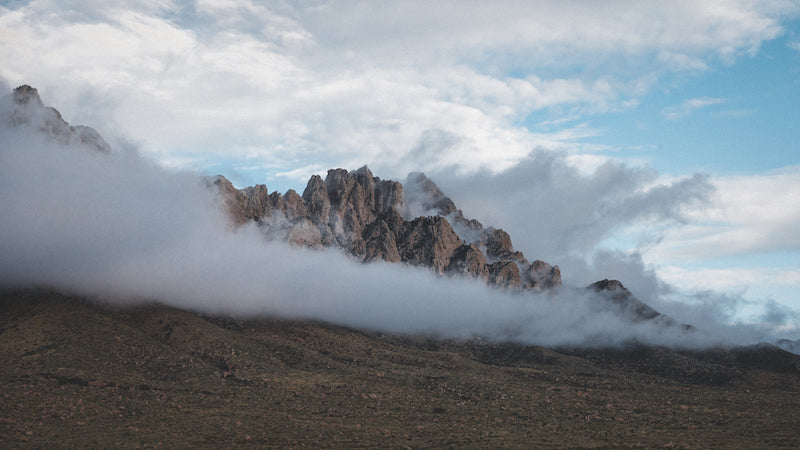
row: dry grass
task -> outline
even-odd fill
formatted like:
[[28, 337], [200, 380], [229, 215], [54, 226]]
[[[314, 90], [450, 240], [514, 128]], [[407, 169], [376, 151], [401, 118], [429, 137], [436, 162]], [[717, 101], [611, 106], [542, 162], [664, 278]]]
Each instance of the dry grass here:
[[731, 448], [800, 447], [800, 378], [795, 357], [768, 349], [735, 352], [721, 351], [693, 354], [642, 348], [625, 351], [553, 350], [536, 347], [447, 342], [387, 336], [321, 324], [269, 321], [236, 322], [209, 318], [162, 306], [114, 309], [39, 291], [3, 295], [0, 324], [0, 447], [183, 447], [187, 446], [318, 447], [720, 447]]

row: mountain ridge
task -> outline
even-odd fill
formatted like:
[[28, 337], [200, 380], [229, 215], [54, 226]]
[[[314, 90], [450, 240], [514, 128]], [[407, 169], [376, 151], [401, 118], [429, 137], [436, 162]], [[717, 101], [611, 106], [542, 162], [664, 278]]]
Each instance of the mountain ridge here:
[[[265, 184], [237, 189], [221, 174], [212, 179], [225, 198], [228, 213], [236, 224], [253, 221], [259, 224], [267, 235], [283, 239], [297, 245], [315, 248], [337, 246], [364, 263], [379, 260], [429, 267], [439, 275], [459, 275], [482, 279], [495, 286], [525, 290], [538, 290], [555, 288], [561, 285], [560, 269], [540, 260], [529, 262], [521, 252], [514, 249], [510, 236], [504, 230], [484, 226], [476, 220], [465, 218], [464, 214], [427, 176], [418, 172], [410, 174], [405, 184], [375, 177], [366, 165], [356, 170], [331, 169], [324, 180], [316, 174], [310, 178], [301, 197], [293, 189], [282, 195], [276, 191], [269, 194]], [[407, 201], [406, 196], [410, 186], [416, 195]], [[414, 218], [411, 210], [423, 212]]]
[[[548, 292], [558, 290], [562, 285], [560, 268], [538, 259], [530, 262], [521, 251], [515, 249], [510, 235], [500, 228], [486, 227], [477, 220], [466, 218], [462, 210], [424, 173], [412, 172], [404, 183], [376, 178], [366, 165], [356, 170], [329, 169], [325, 179], [317, 175], [311, 176], [302, 195], [291, 189], [282, 195], [276, 191], [270, 193], [264, 184], [238, 189], [222, 174], [210, 179], [222, 196], [228, 215], [237, 226], [250, 222], [256, 223], [267, 237], [286, 241], [297, 246], [319, 249], [332, 247], [341, 249], [361, 262], [381, 261], [427, 267], [439, 276], [456, 276], [479, 279], [494, 287], [519, 292]], [[631, 322], [654, 321], [665, 327], [676, 326], [687, 332], [697, 331], [693, 326], [678, 323], [634, 296], [620, 281], [604, 279], [584, 288]]]
[[[502, 229], [485, 226], [476, 220], [468, 218], [434, 182], [421, 172], [410, 173], [405, 183], [377, 178], [366, 165], [356, 170], [330, 169], [324, 179], [318, 175], [311, 176], [302, 194], [290, 189], [284, 194], [269, 191], [264, 184], [238, 189], [222, 175], [210, 179], [207, 184], [217, 191], [233, 225], [255, 222], [265, 236], [309, 248], [340, 248], [356, 259], [365, 263], [381, 261], [426, 267], [438, 275], [479, 279], [491, 286], [515, 292], [531, 291], [549, 293], [558, 291], [562, 285], [560, 267], [541, 260], [529, 261], [522, 252], [514, 248], [510, 235]], [[94, 129], [69, 125], [56, 109], [45, 106], [35, 88], [23, 84], [2, 100], [12, 106], [3, 121], [12, 127], [26, 127], [63, 145], [76, 144], [102, 154], [110, 154], [110, 146]], [[651, 321], [661, 327], [676, 327], [685, 332], [695, 331], [693, 327], [678, 324], [638, 299], [616, 279], [587, 286], [585, 292], [600, 293], [592, 298], [629, 322]]]
[[80, 125], [74, 126], [65, 121], [59, 111], [53, 107], [45, 106], [40, 97], [37, 89], [27, 85], [21, 85], [13, 90], [12, 94], [4, 98], [13, 104], [12, 111], [8, 116], [3, 118], [5, 123], [14, 127], [32, 127], [40, 133], [53, 139], [63, 145], [76, 144], [86, 146], [97, 152], [108, 154], [112, 151], [111, 147], [99, 133], [94, 128]]

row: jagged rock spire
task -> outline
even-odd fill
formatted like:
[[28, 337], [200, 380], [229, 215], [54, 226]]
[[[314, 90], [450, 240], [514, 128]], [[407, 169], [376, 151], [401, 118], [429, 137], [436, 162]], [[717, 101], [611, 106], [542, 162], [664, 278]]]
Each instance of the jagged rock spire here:
[[14, 89], [14, 93], [13, 95], [15, 103], [19, 105], [28, 106], [42, 107], [44, 106], [37, 90], [29, 85], [22, 85]]
[[[258, 222], [269, 236], [312, 248], [338, 246], [363, 261], [401, 262], [431, 268], [435, 273], [479, 278], [498, 286], [515, 289], [549, 289], [561, 285], [560, 270], [542, 261], [528, 262], [522, 253], [513, 249], [510, 236], [502, 229], [484, 228], [478, 221], [466, 219], [451, 200], [423, 173], [413, 173], [408, 177], [409, 193], [429, 214], [407, 218], [406, 191], [401, 183], [375, 177], [366, 165], [356, 170], [330, 169], [325, 178], [313, 174], [301, 196], [291, 189], [283, 195], [275, 192], [268, 194], [264, 185], [237, 190], [223, 176], [214, 181], [226, 199], [226, 206], [234, 222], [240, 224], [250, 220]], [[468, 232], [470, 236], [460, 236], [450, 220]]]
[[3, 113], [9, 116], [0, 118], [0, 123], [12, 126], [30, 127], [64, 145], [77, 145], [84, 146], [98, 152], [107, 154], [111, 152], [111, 147], [95, 129], [83, 126], [70, 126], [62, 117], [59, 111], [53, 108], [44, 106], [37, 90], [29, 85], [21, 85], [13, 90], [12, 94], [2, 99], [7, 103], [10, 96], [11, 109], [7, 113], [3, 107]]

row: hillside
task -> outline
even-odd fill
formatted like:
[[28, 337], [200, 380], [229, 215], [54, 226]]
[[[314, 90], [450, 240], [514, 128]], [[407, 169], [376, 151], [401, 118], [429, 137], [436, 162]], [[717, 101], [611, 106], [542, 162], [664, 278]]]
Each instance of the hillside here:
[[3, 292], [0, 304], [0, 446], [7, 448], [52, 446], [79, 447], [133, 446], [138, 447], [232, 446], [439, 447], [592, 447], [597, 446], [785, 448], [800, 446], [796, 425], [800, 419], [800, 358], [771, 346], [689, 352], [655, 347], [608, 350], [548, 349], [540, 347], [440, 340], [418, 336], [392, 336], [317, 323], [264, 320], [239, 321], [204, 316], [160, 305], [114, 307], [44, 291]]
[[0, 447], [315, 447], [587, 447], [591, 446], [698, 447], [798, 447], [800, 438], [794, 429], [800, 414], [800, 357], [767, 344], [745, 347], [713, 347], [724, 341], [658, 312], [617, 280], [604, 279], [587, 286], [562, 286], [560, 267], [538, 259], [531, 261], [513, 246], [509, 233], [469, 218], [425, 175], [413, 172], [404, 183], [379, 179], [365, 166], [357, 170], [331, 169], [325, 178], [312, 176], [302, 194], [269, 192], [264, 184], [237, 190], [226, 178], [165, 171], [131, 151], [116, 152], [93, 128], [69, 125], [55, 108], [45, 107], [34, 87], [22, 86], [0, 99], [4, 209], [0, 238]]

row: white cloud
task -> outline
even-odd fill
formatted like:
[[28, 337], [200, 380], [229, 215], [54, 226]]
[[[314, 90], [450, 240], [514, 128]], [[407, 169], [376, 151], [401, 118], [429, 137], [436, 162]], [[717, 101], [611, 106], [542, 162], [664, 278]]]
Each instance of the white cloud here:
[[359, 264], [338, 251], [310, 251], [266, 241], [254, 224], [233, 231], [228, 225], [218, 198], [203, 180], [191, 173], [163, 170], [133, 152], [121, 151], [104, 154], [77, 145], [61, 145], [39, 131], [35, 115], [30, 126], [6, 127], [11, 100], [8, 95], [0, 100], [0, 192], [4, 198], [4, 214], [0, 215], [0, 288], [43, 287], [118, 303], [158, 300], [174, 306], [207, 313], [321, 320], [352, 327], [364, 327], [398, 333], [421, 333], [459, 338], [482, 336], [490, 339], [544, 345], [617, 345], [634, 339], [652, 344], [697, 347], [708, 345], [750, 343], [759, 336], [751, 330], [728, 329], [727, 333], [687, 333], [680, 327], [666, 327], [651, 321], [632, 323], [621, 318], [584, 290], [564, 287], [555, 294], [515, 294], [487, 287], [481, 280], [437, 277], [427, 270], [396, 264]]
[[[657, 283], [637, 255], [629, 254], [636, 248], [614, 248], [621, 253], [604, 251], [605, 241], [640, 230], [644, 239], [651, 240], [661, 232], [661, 227], [680, 225], [687, 220], [687, 211], [696, 205], [705, 205], [712, 191], [708, 176], [698, 175], [666, 180], [646, 166], [633, 166], [610, 159], [599, 161], [584, 158], [566, 157], [562, 153], [539, 151], [500, 174], [480, 173], [464, 176], [448, 173], [432, 174], [433, 178], [467, 216], [476, 218], [485, 224], [503, 228], [512, 236], [515, 248], [531, 259], [542, 259], [561, 267], [564, 279], [578, 285], [586, 285], [598, 279], [618, 277], [634, 287], [639, 294], [655, 294]], [[611, 270], [615, 264], [621, 270]]]
[[696, 110], [710, 106], [722, 104], [726, 102], [726, 99], [720, 98], [703, 97], [697, 98], [689, 99], [676, 106], [669, 107], [662, 110], [662, 115], [669, 120], [677, 120], [691, 114]]
[[[666, 72], [701, 69], [712, 61], [745, 55], [781, 32], [781, 18], [796, 11], [796, 5], [779, 3], [717, 2], [711, 5], [694, 2], [565, 4], [561, 2], [454, 3], [404, 2], [387, 5], [351, 2], [272, 4], [266, 6], [249, 0], [186, 2], [56, 2], [37, 0], [0, 12], [0, 57], [4, 62], [0, 75], [14, 84], [32, 83], [65, 113], [97, 127], [108, 137], [135, 138], [149, 154], [171, 163], [235, 160], [239, 166], [267, 160], [281, 173], [316, 164], [352, 167], [367, 163], [388, 176], [403, 177], [408, 170], [434, 170], [450, 167], [465, 171], [488, 168], [498, 172], [520, 161], [536, 146], [582, 149], [572, 136], [578, 132], [570, 123], [544, 131], [529, 129], [524, 121], [532, 111], [546, 111], [551, 120], [629, 108]], [[430, 132], [455, 136], [450, 146], [427, 149], [423, 143]]]
[[725, 292], [740, 291], [745, 290], [754, 285], [759, 285], [783, 287], [800, 287], [800, 270], [793, 268], [772, 268], [754, 267], [746, 268], [738, 267], [719, 269], [705, 268], [692, 270], [677, 266], [665, 266], [658, 269], [659, 276], [669, 283], [681, 286], [686, 289], [699, 290], [712, 290]]
[[693, 225], [667, 233], [661, 244], [650, 256], [655, 261], [689, 262], [721, 257], [786, 251], [793, 252], [800, 250], [800, 236], [797, 232], [797, 225], [800, 221], [800, 168], [795, 166], [760, 175], [718, 177], [713, 180], [716, 189], [710, 203], [705, 207], [687, 211], [687, 216]]
[[[529, 168], [537, 147], [570, 151], [569, 162], [582, 165], [582, 172], [565, 169], [567, 180], [542, 188], [553, 196], [538, 198], [545, 204], [563, 202], [555, 186], [581, 202], [552, 214], [551, 225], [585, 227], [574, 243], [555, 232], [553, 241], [536, 241], [510, 211], [457, 199], [466, 212], [488, 213], [493, 225], [520, 229], [512, 234], [530, 257], [558, 256], [557, 246], [589, 252], [610, 235], [619, 235], [625, 221], [614, 219], [611, 199], [626, 187], [631, 198], [649, 198], [703, 186], [706, 179], [688, 177], [684, 184], [664, 180], [648, 170], [608, 165], [609, 158], [585, 153], [609, 150], [583, 140], [603, 131], [585, 125], [590, 114], [633, 108], [669, 74], [699, 71], [755, 53], [762, 44], [781, 35], [785, 18], [798, 14], [797, 2], [560, 2], [395, 2], [390, 5], [367, 2], [299, 2], [263, 4], [246, 0], [189, 2], [57, 1], [36, 0], [0, 10], [0, 77], [14, 86], [25, 83], [37, 86], [47, 101], [76, 122], [90, 124], [116, 142], [130, 141], [166, 165], [204, 169], [224, 160], [234, 167], [263, 167], [268, 186], [281, 179], [305, 180], [312, 173], [335, 166], [354, 168], [368, 163], [383, 178], [402, 178], [410, 171], [477, 173], [515, 208], [526, 209], [524, 189], [534, 180], [518, 167]], [[654, 231], [661, 241], [646, 251], [646, 261], [692, 261], [708, 256], [797, 249], [797, 189], [792, 175], [771, 174], [762, 178], [727, 178], [715, 181], [718, 191], [710, 206], [693, 212], [677, 211], [682, 202], [660, 198], [664, 212], [640, 205], [654, 217], [684, 218], [692, 224], [669, 232]], [[674, 118], [724, 102], [724, 98], [694, 98], [663, 113]], [[586, 210], [599, 214], [607, 223], [586, 223]], [[641, 195], [661, 182], [666, 188]], [[505, 178], [490, 177], [505, 170]]]

